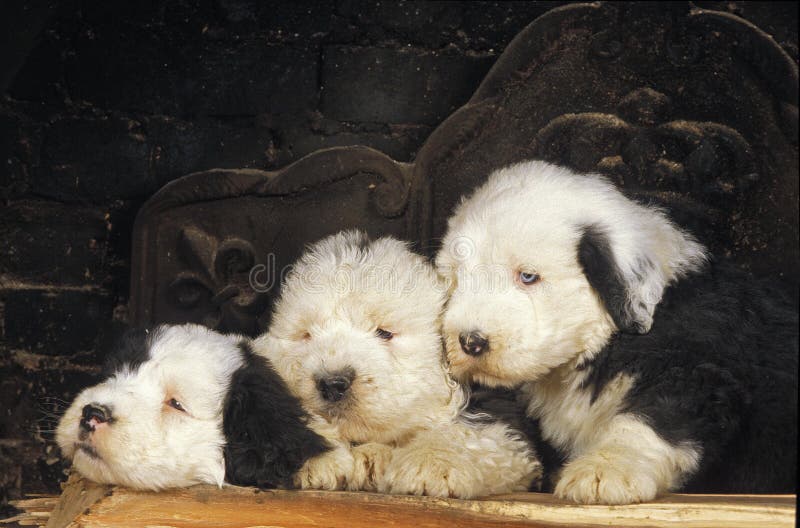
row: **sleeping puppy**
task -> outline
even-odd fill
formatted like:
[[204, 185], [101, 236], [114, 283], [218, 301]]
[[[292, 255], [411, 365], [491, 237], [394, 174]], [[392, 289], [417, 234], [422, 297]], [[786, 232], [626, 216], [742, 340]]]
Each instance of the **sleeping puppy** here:
[[432, 265], [397, 240], [385, 237], [372, 242], [361, 232], [343, 232], [316, 243], [299, 259], [284, 282], [268, 334], [255, 341], [254, 349], [269, 359], [308, 412], [325, 418], [336, 431], [335, 439], [353, 444], [351, 461], [321, 456], [301, 471], [302, 478], [330, 480], [335, 474], [344, 488], [404, 494], [421, 494], [462, 498], [524, 490], [540, 477], [541, 467], [528, 441], [506, 424], [485, 414], [475, 415], [465, 412], [467, 394], [447, 373], [439, 332], [440, 316], [445, 296]]
[[130, 331], [109, 357], [102, 382], [81, 392], [60, 420], [55, 438], [63, 454], [81, 474], [97, 482], [152, 490], [188, 486], [200, 483], [250, 485], [262, 487], [292, 487], [295, 476], [307, 461], [336, 449], [313, 430], [315, 420], [307, 415], [266, 359], [252, 354], [249, 339], [234, 335], [222, 335], [198, 325], [187, 324], [178, 326], [161, 326], [149, 331]]
[[712, 260], [692, 236], [675, 226], [660, 209], [631, 201], [598, 174], [582, 175], [536, 160], [499, 170], [454, 212], [436, 262], [439, 272], [448, 280], [451, 293], [443, 323], [447, 354], [456, 379], [492, 386], [516, 387], [527, 401], [529, 418], [539, 421], [544, 439], [558, 449], [565, 462], [555, 485], [556, 495], [582, 503], [622, 504], [649, 500], [666, 491], [745, 493], [793, 492], [796, 475], [798, 319], [796, 309], [776, 290], [723, 263]]

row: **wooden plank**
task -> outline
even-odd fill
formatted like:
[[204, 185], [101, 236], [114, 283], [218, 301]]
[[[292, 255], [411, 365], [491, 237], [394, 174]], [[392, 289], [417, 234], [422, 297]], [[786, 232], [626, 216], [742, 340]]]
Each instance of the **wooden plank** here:
[[60, 496], [36, 496], [30, 498], [14, 501], [10, 504], [22, 512], [9, 518], [5, 519], [0, 519], [0, 525], [4, 524], [25, 527], [29, 526], [44, 527], [53, 511], [60, 499]]
[[[61, 528], [68, 525], [72, 528], [179, 528], [332, 527], [361, 528], [377, 526], [427, 528], [459, 526], [468, 527], [516, 526], [551, 527], [577, 526], [750, 528], [794, 526], [796, 496], [790, 495], [670, 495], [649, 503], [624, 506], [581, 506], [559, 500], [548, 494], [526, 493], [492, 497], [473, 501], [344, 492], [257, 490], [251, 488], [202, 486], [156, 493], [116, 488], [109, 492], [107, 488], [75, 479], [66, 488], [48, 523], [48, 528]], [[36, 512], [29, 522], [41, 521], [44, 509], [53, 506], [53, 499], [39, 498], [14, 503], [25, 510], [26, 505]]]
[[60, 499], [48, 519], [47, 528], [62, 528], [91, 506], [104, 497], [111, 493], [112, 487], [98, 484], [80, 477], [74, 472], [62, 487], [63, 491]]
[[411, 527], [553, 526], [704, 527], [788, 527], [794, 524], [795, 496], [696, 496], [674, 495], [646, 504], [623, 506], [581, 506], [560, 501], [546, 494], [526, 494], [472, 501], [357, 493], [259, 491], [245, 488], [227, 488], [220, 490], [206, 486], [157, 494], [126, 491], [114, 493], [78, 518], [74, 526], [85, 528], [130, 527], [213, 528], [241, 528], [258, 526], [363, 528], [379, 526]]
[[62, 528], [68, 525], [81, 513], [104, 497], [111, 493], [112, 487], [98, 484], [83, 478], [73, 473], [67, 481], [61, 485], [63, 491], [60, 496], [49, 496], [35, 495], [23, 500], [11, 501], [11, 505], [23, 512], [10, 518], [0, 520], [0, 525], [15, 523], [20, 526], [36, 526], [54, 528]]

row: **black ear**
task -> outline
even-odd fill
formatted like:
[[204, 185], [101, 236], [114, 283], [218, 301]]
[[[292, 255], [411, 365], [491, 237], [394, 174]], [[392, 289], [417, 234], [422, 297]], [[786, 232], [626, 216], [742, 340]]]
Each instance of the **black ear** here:
[[160, 331], [160, 327], [153, 330], [145, 328], [129, 328], [114, 343], [106, 357], [101, 374], [102, 380], [110, 377], [124, 369], [135, 370], [150, 358], [150, 347], [154, 338]]
[[223, 428], [226, 439], [225, 453], [226, 481], [238, 485], [257, 486], [262, 488], [291, 487], [293, 476], [308, 459], [323, 453], [329, 449], [324, 439], [307, 426], [308, 418], [297, 399], [293, 396], [266, 358], [255, 355], [247, 342], [243, 340], [239, 345], [245, 355], [245, 365], [234, 373], [224, 408]]
[[642, 315], [642, 310], [637, 310], [631, 305], [633, 296], [629, 293], [629, 287], [615, 260], [608, 236], [601, 228], [595, 225], [590, 225], [585, 227], [578, 246], [578, 259], [589, 282], [599, 296], [618, 329], [623, 332], [641, 334], [648, 333], [653, 318], [648, 319]]

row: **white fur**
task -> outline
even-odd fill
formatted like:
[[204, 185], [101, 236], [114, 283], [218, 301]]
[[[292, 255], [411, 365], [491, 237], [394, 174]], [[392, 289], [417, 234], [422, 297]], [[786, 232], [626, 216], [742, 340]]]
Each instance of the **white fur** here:
[[[136, 369], [122, 371], [107, 380], [80, 393], [62, 417], [55, 437], [64, 456], [73, 460], [73, 467], [85, 476], [99, 483], [119, 484], [135, 488], [156, 489], [187, 486], [199, 483], [222, 485], [225, 475], [223, 451], [225, 440], [222, 428], [222, 406], [233, 372], [241, 366], [243, 361], [237, 345], [240, 336], [224, 336], [200, 326], [188, 325], [165, 327], [152, 337], [151, 358]], [[83, 407], [91, 402], [113, 408], [114, 425], [99, 424], [85, 442], [96, 450], [98, 457], [91, 457], [78, 447], [79, 421]], [[172, 397], [182, 403], [187, 412], [178, 411], [167, 404]]]
[[534, 476], [541, 477], [541, 468], [538, 461], [532, 461], [532, 453], [526, 449], [523, 441], [510, 432], [507, 425], [500, 423], [478, 425], [462, 421], [421, 431], [405, 445], [398, 448], [393, 452], [393, 463], [388, 466], [378, 487], [381, 492], [464, 498], [501, 494], [516, 491], [527, 491], [530, 482]]
[[620, 375], [609, 383], [595, 401], [591, 403], [591, 389], [580, 388], [585, 372], [576, 371], [570, 366], [565, 366], [544, 377], [537, 383], [526, 383], [521, 387], [529, 402], [528, 415], [540, 418], [540, 423], [545, 439], [570, 456], [560, 474], [555, 492], [559, 496], [583, 503], [622, 504], [650, 500], [659, 493], [678, 487], [685, 476], [695, 471], [699, 462], [700, 450], [696, 445], [688, 443], [675, 447], [659, 437], [650, 426], [630, 414], [621, 411], [623, 400], [635, 380], [628, 375]]
[[[578, 245], [585, 226], [596, 226], [606, 234], [618, 268], [627, 285], [628, 305], [641, 331], [646, 332], [652, 324], [653, 313], [667, 285], [705, 262], [705, 249], [690, 236], [673, 225], [659, 209], [631, 202], [599, 174], [583, 175], [544, 162], [532, 161], [497, 170], [472, 196], [462, 202], [450, 220], [436, 264], [451, 293], [442, 327], [451, 371], [459, 380], [511, 387], [522, 384], [530, 399], [529, 414], [540, 419], [544, 437], [569, 453], [569, 461], [556, 488], [556, 494], [582, 502], [624, 503], [651, 499], [658, 493], [673, 488], [697, 466], [698, 452], [693, 446], [673, 446], [660, 439], [648, 425], [619, 412], [619, 404], [633, 380], [621, 378], [610, 383], [592, 406], [590, 390], [581, 388], [582, 374], [575, 368], [603, 348], [618, 328], [589, 283], [578, 260]], [[477, 357], [466, 355], [459, 346], [459, 333], [479, 330], [489, 341], [489, 352]], [[540, 280], [531, 286], [520, 283], [519, 272], [539, 274]]]
[[[352, 472], [342, 476], [348, 489], [388, 490], [397, 493], [423, 493], [464, 497], [494, 492], [498, 486], [504, 491], [525, 489], [539, 467], [525, 443], [503, 426], [459, 433], [465, 426], [458, 417], [466, 404], [466, 392], [448, 375], [441, 348], [439, 321], [445, 295], [432, 266], [397, 240], [385, 237], [370, 243], [358, 232], [343, 232], [318, 242], [298, 261], [284, 283], [281, 296], [277, 302], [269, 333], [256, 340], [255, 351], [265, 355], [311, 414], [320, 415], [334, 427], [339, 441], [356, 444]], [[324, 400], [317, 389], [316, 378], [351, 368], [356, 373], [346, 399], [333, 403]], [[491, 454], [465, 448], [467, 440], [479, 434], [488, 437], [495, 454], [522, 460], [514, 469], [495, 464]], [[389, 341], [375, 334], [379, 328], [394, 333]], [[452, 476], [439, 470], [438, 465], [452, 467]], [[499, 470], [511, 471], [506, 475], [498, 475]]]

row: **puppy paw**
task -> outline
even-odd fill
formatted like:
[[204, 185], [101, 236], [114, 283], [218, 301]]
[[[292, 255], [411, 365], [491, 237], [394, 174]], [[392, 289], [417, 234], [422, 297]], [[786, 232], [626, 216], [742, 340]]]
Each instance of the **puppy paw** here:
[[343, 490], [353, 478], [355, 463], [354, 458], [350, 451], [343, 447], [337, 447], [306, 462], [297, 473], [294, 478], [295, 487], [303, 489]]
[[482, 475], [468, 460], [452, 453], [422, 448], [424, 449], [404, 449], [396, 450], [382, 477], [378, 480], [378, 491], [383, 493], [421, 495], [456, 498], [471, 498], [478, 495], [482, 487]]
[[656, 481], [649, 475], [629, 466], [633, 465], [620, 460], [616, 457], [606, 457], [599, 454], [580, 457], [567, 464], [562, 471], [554, 492], [557, 497], [584, 504], [627, 504], [648, 501], [654, 499], [658, 491]]
[[393, 449], [388, 445], [372, 442], [353, 447], [351, 451], [354, 459], [354, 468], [352, 477], [347, 483], [347, 489], [353, 491], [378, 491], [378, 481], [385, 471], [387, 466], [392, 459]]

